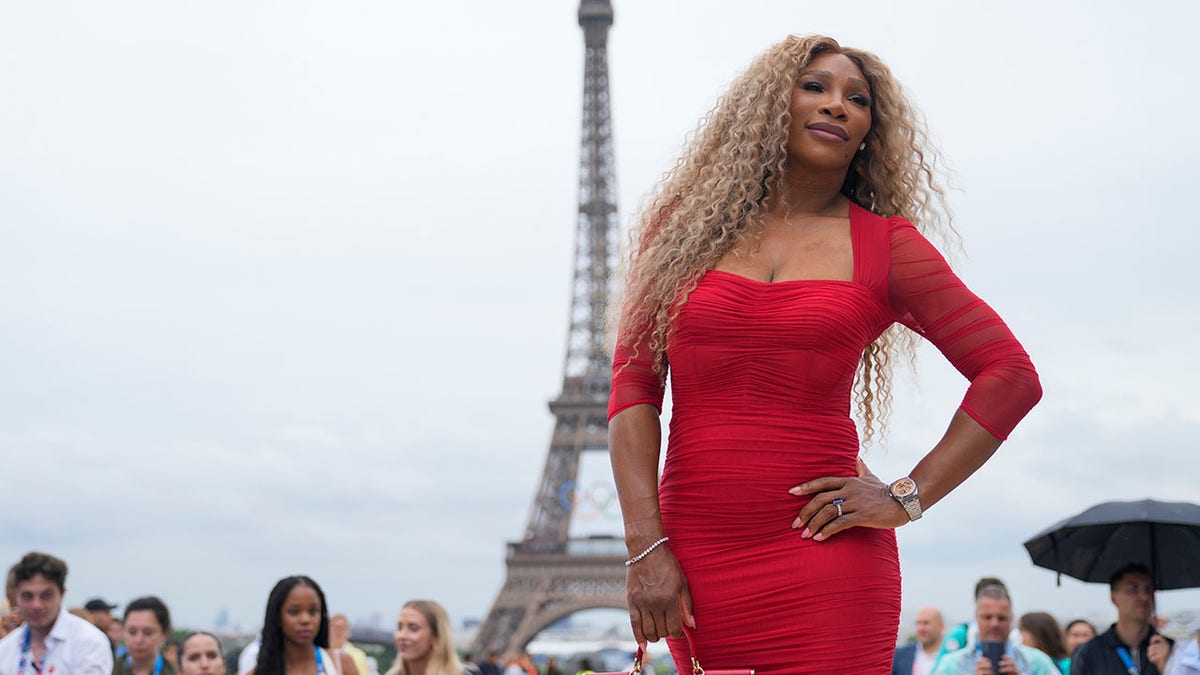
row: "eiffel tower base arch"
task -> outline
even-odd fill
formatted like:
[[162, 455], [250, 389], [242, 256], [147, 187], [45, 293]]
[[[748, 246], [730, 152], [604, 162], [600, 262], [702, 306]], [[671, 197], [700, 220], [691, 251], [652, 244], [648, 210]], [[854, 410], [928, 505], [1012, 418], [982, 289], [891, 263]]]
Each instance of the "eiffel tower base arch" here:
[[520, 544], [511, 544], [506, 562], [507, 576], [487, 618], [477, 633], [473, 652], [478, 655], [522, 650], [542, 630], [565, 617], [580, 611], [592, 609], [609, 609], [626, 610], [624, 553], [623, 544], [618, 540], [607, 538], [598, 540], [578, 540], [582, 544], [592, 547], [602, 543], [608, 548], [621, 548], [621, 554], [534, 554], [520, 553]]

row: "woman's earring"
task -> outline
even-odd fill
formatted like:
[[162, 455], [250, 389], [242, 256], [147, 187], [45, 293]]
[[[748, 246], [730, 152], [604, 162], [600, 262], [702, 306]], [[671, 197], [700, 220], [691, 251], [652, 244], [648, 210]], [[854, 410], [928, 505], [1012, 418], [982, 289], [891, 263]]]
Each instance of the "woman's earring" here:
[[865, 150], [866, 146], [866, 145], [865, 141], [861, 143], [859, 147], [859, 151], [861, 151]]

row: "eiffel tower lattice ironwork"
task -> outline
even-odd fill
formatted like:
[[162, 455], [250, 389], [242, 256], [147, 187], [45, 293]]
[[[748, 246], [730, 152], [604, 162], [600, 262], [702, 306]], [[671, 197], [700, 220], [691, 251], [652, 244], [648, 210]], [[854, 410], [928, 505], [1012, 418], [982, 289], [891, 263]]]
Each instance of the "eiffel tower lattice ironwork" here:
[[618, 246], [619, 226], [616, 205], [614, 160], [608, 84], [607, 35], [614, 18], [610, 0], [581, 0], [577, 18], [585, 36], [585, 62], [579, 200], [570, 316], [562, 392], [549, 406], [556, 419], [549, 450], [523, 540], [507, 544], [505, 581], [473, 644], [477, 654], [522, 649], [541, 629], [576, 611], [595, 608], [625, 608], [624, 541], [613, 537], [569, 538], [572, 511], [572, 496], [582, 453], [608, 450], [606, 407], [611, 384], [611, 358], [605, 347], [605, 321]]

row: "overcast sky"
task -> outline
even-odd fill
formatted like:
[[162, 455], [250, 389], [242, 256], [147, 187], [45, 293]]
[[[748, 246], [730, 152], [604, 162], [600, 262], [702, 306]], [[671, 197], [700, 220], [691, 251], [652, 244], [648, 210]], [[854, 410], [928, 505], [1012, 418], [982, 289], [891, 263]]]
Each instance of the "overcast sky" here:
[[[270, 585], [286, 574], [306, 572], [323, 584], [335, 611], [389, 621], [406, 598], [439, 598], [456, 619], [484, 615], [504, 579], [503, 543], [522, 534], [554, 421], [544, 404], [559, 392], [566, 332], [577, 175], [583, 47], [574, 0], [400, 2], [81, 2], [0, 2], [0, 513], [0, 558], [6, 565], [31, 548], [54, 552], [69, 561], [68, 603], [161, 594], [182, 625], [209, 626], [223, 607], [242, 626], [257, 627]], [[1195, 32], [1200, 9], [1182, 2], [834, 2], [617, 1], [609, 51], [622, 222], [671, 162], [698, 119], [753, 56], [788, 33], [822, 32], [881, 55], [913, 96], [954, 171], [952, 202], [966, 249], [956, 265], [963, 279], [1002, 314], [1030, 352], [1042, 376], [1046, 397], [989, 464], [918, 523], [900, 529], [905, 611], [930, 603], [965, 619], [975, 578], [999, 574], [1012, 585], [1017, 610], [1112, 619], [1106, 591], [1032, 568], [1020, 543], [1059, 519], [1110, 499], [1196, 500], [1200, 492], [1198, 361], [1197, 217], [1183, 204], [1199, 192]], [[941, 434], [966, 384], [931, 348], [920, 359], [918, 381], [899, 387], [888, 447], [872, 449], [867, 460], [885, 480], [904, 475]], [[576, 532], [619, 532], [612, 505], [577, 522]], [[1200, 609], [1200, 591], [1161, 594], [1162, 610]], [[583, 482], [603, 501], [606, 459], [590, 458]]]

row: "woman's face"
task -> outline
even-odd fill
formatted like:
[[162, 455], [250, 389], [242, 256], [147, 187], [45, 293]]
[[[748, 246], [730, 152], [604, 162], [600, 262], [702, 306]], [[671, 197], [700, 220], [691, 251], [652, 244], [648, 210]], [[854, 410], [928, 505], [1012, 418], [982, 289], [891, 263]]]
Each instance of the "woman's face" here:
[[225, 675], [226, 667], [217, 641], [210, 635], [198, 634], [191, 637], [183, 644], [180, 659], [180, 675]]
[[1066, 633], [1066, 648], [1069, 654], [1073, 654], [1076, 648], [1095, 637], [1095, 632], [1088, 624], [1080, 622], [1070, 626]]
[[131, 657], [138, 661], [144, 661], [155, 656], [166, 638], [166, 633], [152, 610], [135, 610], [127, 613], [123, 624], [124, 628], [124, 641]]
[[295, 643], [311, 643], [315, 640], [320, 627], [321, 613], [321, 605], [319, 597], [313, 588], [303, 585], [297, 585], [290, 590], [281, 608], [280, 617], [282, 631], [285, 638], [289, 641]]
[[811, 170], [846, 170], [870, 129], [872, 124], [871, 91], [864, 75], [850, 58], [842, 54], [826, 53], [812, 59], [804, 68], [792, 94], [788, 147], [791, 161]]
[[422, 613], [411, 607], [404, 607], [400, 613], [394, 639], [397, 655], [405, 661], [413, 661], [428, 657], [437, 641], [433, 634], [432, 628]]

